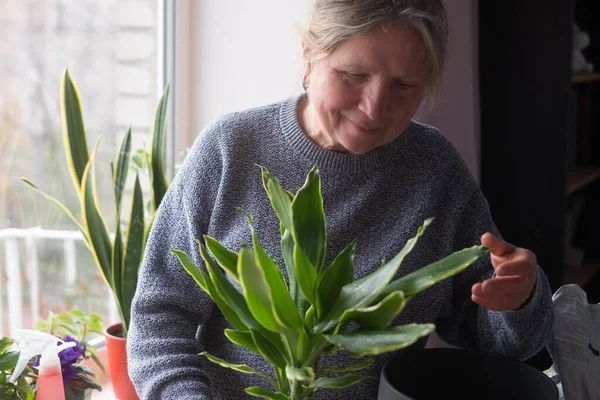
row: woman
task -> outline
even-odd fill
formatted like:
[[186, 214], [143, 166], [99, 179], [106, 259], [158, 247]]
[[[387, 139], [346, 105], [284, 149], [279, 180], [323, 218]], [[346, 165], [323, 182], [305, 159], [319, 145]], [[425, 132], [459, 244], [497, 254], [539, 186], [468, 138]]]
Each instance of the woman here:
[[[195, 240], [206, 233], [235, 251], [242, 242], [251, 243], [246, 219], [235, 207], [244, 207], [253, 217], [258, 237], [268, 253], [282, 266], [279, 226], [263, 188], [257, 164], [266, 167], [289, 191], [298, 191], [312, 165], [320, 166], [328, 239], [328, 262], [355, 238], [357, 245], [355, 276], [365, 276], [384, 257], [391, 259], [429, 216], [436, 219], [400, 268], [404, 275], [460, 249], [480, 243], [492, 249], [490, 258], [483, 258], [463, 272], [416, 296], [401, 314], [398, 324], [435, 322], [438, 334], [450, 344], [500, 353], [525, 360], [546, 345], [552, 323], [550, 286], [533, 253], [503, 241], [495, 227], [486, 201], [454, 147], [438, 130], [411, 120], [419, 108], [436, 97], [446, 56], [447, 38], [446, 14], [440, 0], [315, 0], [303, 37], [306, 93], [276, 103], [219, 118], [202, 132], [164, 199], [150, 235], [134, 301], [128, 347], [130, 375], [143, 399], [243, 399], [245, 387], [263, 384], [260, 380], [204, 362], [197, 354], [203, 350], [234, 363], [244, 363], [269, 374], [269, 367], [258, 356], [230, 343], [222, 333], [229, 324], [169, 251], [176, 248], [196, 257], [195, 262], [201, 265]], [[377, 381], [367, 380], [346, 390], [316, 392], [314, 399], [376, 399]], [[379, 357], [367, 374], [378, 377], [381, 366], [392, 354]], [[341, 365], [352, 360], [340, 352], [327, 361]]]

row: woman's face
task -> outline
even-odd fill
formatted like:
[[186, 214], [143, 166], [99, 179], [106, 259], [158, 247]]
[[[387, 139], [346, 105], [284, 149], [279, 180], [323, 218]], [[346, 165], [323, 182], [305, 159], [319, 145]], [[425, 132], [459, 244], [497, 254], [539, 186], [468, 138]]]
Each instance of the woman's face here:
[[304, 132], [320, 146], [335, 151], [358, 154], [363, 154], [392, 141], [403, 133], [423, 100], [426, 77], [423, 60], [423, 42], [417, 30], [396, 25], [384, 26], [378, 25], [367, 32], [351, 36], [326, 57], [306, 65], [306, 82], [308, 86], [308, 101], [301, 111], [300, 119]]

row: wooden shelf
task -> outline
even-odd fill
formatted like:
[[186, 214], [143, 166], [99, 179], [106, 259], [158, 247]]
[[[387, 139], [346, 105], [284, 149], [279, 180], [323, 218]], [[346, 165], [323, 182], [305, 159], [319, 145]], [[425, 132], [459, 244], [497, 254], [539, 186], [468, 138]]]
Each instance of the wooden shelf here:
[[579, 73], [576, 73], [572, 75], [572, 83], [584, 83], [591, 82], [600, 81], [600, 72], [583, 72]]
[[570, 194], [574, 192], [599, 179], [600, 179], [600, 166], [591, 165], [589, 166], [584, 166], [576, 167], [569, 171], [567, 185], [567, 193]]
[[563, 275], [564, 284], [576, 284], [583, 287], [588, 280], [594, 276], [594, 274], [600, 271], [600, 259], [587, 259], [580, 265], [567, 265], [564, 270], [564, 277]]

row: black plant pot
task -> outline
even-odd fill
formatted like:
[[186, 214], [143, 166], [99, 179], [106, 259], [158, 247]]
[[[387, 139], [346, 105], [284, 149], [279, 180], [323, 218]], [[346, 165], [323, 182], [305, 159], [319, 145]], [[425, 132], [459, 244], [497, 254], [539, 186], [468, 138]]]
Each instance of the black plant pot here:
[[386, 364], [382, 369], [379, 389], [378, 400], [436, 400], [448, 398], [459, 398], [463, 400], [555, 400], [559, 399], [557, 386], [542, 372], [526, 364], [514, 359], [499, 355], [454, 348], [432, 348], [428, 349], [407, 350]]

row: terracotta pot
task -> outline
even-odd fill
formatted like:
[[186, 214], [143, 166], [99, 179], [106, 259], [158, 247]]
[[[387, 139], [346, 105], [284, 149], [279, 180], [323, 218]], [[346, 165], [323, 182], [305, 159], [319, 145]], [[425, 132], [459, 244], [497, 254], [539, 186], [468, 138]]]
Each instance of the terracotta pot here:
[[118, 323], [107, 327], [104, 332], [106, 340], [106, 345], [107, 351], [109, 372], [115, 396], [120, 400], [139, 400], [138, 396], [128, 374], [127, 366], [126, 339], [122, 337], [122, 324]]

